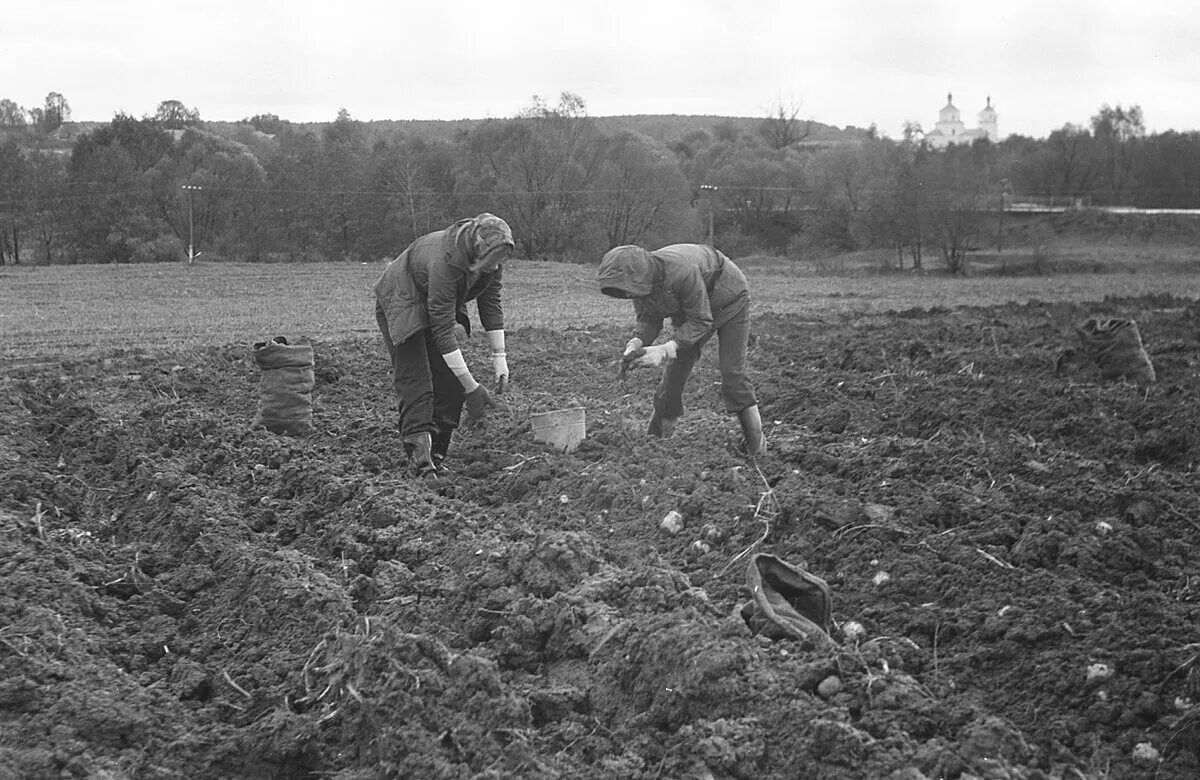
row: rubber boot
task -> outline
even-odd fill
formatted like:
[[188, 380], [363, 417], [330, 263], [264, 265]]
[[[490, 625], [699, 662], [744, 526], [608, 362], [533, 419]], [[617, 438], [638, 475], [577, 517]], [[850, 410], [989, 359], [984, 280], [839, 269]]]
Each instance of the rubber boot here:
[[438, 429], [432, 436], [432, 450], [431, 448], [432, 461], [435, 466], [440, 468], [447, 454], [453, 435], [453, 429]]
[[432, 458], [432, 438], [430, 433], [422, 433], [404, 437], [404, 447], [414, 470], [415, 475], [422, 478], [437, 477], [437, 469]]
[[767, 448], [766, 438], [763, 434], [761, 418], [758, 405], [753, 405], [742, 410], [738, 415], [739, 421], [744, 435], [746, 451], [749, 456], [756, 458], [766, 454]]
[[675, 429], [676, 418], [668, 418], [663, 416], [656, 410], [652, 415], [648, 428], [648, 434], [664, 438], [668, 438], [672, 437]]

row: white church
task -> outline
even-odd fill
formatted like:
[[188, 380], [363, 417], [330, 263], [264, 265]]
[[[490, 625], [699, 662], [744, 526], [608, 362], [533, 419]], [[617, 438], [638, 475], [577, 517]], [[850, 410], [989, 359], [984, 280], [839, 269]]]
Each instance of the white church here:
[[987, 105], [977, 114], [978, 128], [967, 128], [961, 118], [960, 110], [953, 104], [952, 94], [947, 94], [947, 104], [939, 111], [939, 118], [934, 129], [924, 137], [933, 149], [944, 149], [952, 145], [969, 144], [977, 139], [986, 138], [995, 143], [1000, 140], [997, 121], [998, 117], [992, 105], [990, 95], [987, 99]]

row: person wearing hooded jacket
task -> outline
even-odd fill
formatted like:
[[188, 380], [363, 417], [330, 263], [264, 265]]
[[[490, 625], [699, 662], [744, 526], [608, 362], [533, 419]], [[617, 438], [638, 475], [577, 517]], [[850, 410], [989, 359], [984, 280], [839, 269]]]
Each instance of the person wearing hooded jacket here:
[[515, 244], [508, 223], [488, 212], [418, 238], [385, 268], [375, 285], [376, 319], [391, 360], [394, 386], [398, 401], [400, 431], [406, 453], [418, 477], [436, 476], [460, 421], [464, 403], [467, 409], [469, 423], [482, 423], [494, 403], [486, 387], [474, 378], [459, 347], [454, 325], [461, 324], [469, 336], [471, 327], [465, 304], [474, 299], [492, 354], [497, 389], [502, 392], [508, 377], [502, 299], [502, 267], [511, 255]]
[[[750, 296], [745, 275], [729, 258], [711, 246], [696, 244], [675, 244], [650, 252], [634, 244], [615, 247], [604, 255], [596, 277], [602, 294], [632, 300], [637, 323], [634, 335], [626, 344], [624, 359], [635, 366], [654, 367], [666, 365], [661, 382], [656, 389], [649, 433], [666, 438], [672, 435], [677, 420], [683, 413], [682, 391], [706, 342], [716, 333], [722, 397], [727, 411], [738, 416], [749, 455], [756, 457], [767, 452], [756, 392], [747, 375], [747, 355], [750, 327]], [[665, 318], [671, 318], [674, 328], [671, 339], [659, 345], [652, 345], [662, 331]]]

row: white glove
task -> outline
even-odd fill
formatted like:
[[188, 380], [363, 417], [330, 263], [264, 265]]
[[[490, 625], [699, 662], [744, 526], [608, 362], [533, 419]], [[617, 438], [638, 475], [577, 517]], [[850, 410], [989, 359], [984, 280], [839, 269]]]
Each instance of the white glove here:
[[623, 354], [628, 355], [636, 351], [644, 346], [644, 342], [639, 337], [632, 337], [627, 343]]
[[633, 361], [633, 365], [641, 367], [657, 367], [665, 363], [676, 359], [677, 351], [677, 344], [673, 339], [660, 345], [646, 347], [644, 354]]
[[506, 358], [505, 333], [504, 329], [500, 329], [485, 332], [492, 351], [493, 363], [495, 378], [498, 387], [502, 388], [508, 383], [509, 371]]

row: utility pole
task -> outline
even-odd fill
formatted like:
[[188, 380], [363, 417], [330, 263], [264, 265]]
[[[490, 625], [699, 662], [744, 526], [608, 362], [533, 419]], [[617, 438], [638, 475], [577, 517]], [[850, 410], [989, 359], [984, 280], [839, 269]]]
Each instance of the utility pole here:
[[716, 185], [701, 185], [700, 190], [705, 193], [708, 207], [708, 245], [714, 246], [714, 210], [713, 199], [718, 189]]
[[1003, 239], [1005, 203], [1005, 196], [1009, 183], [1008, 179], [1002, 179], [999, 203], [999, 225], [997, 241], [999, 254], [1003, 254]]
[[194, 251], [193, 205], [193, 191], [200, 190], [201, 186], [189, 185], [183, 185], [181, 188], [187, 192], [188, 210], [188, 229], [189, 233], [188, 248], [188, 264], [192, 263], [196, 255]]

